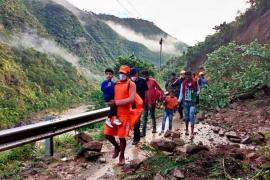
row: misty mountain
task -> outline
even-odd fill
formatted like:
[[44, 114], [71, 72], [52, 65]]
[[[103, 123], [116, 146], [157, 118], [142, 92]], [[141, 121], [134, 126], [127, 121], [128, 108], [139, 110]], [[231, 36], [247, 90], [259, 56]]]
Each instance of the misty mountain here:
[[34, 112], [38, 112], [50, 109], [57, 111], [74, 106], [89, 101], [96, 105], [102, 105], [99, 87], [99, 83], [103, 78], [103, 72], [106, 67], [112, 67], [118, 56], [133, 54], [146, 62], [159, 63], [159, 40], [162, 34], [164, 41], [164, 49], [163, 60], [164, 60], [175, 54], [181, 54], [186, 47], [186, 45], [179, 47], [180, 42], [167, 34], [150, 22], [142, 20], [129, 19], [124, 19], [116, 18], [108, 20], [105, 15], [99, 15], [81, 10], [63, 0], [0, 0], [0, 118], [0, 129], [11, 127], [17, 124], [27, 123], [26, 119]]

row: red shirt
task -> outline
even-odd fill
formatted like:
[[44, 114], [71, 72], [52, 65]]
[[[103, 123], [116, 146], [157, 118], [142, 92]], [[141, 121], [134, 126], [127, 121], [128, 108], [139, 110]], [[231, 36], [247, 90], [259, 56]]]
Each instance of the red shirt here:
[[151, 78], [150, 77], [147, 81], [148, 89], [146, 92], [145, 103], [148, 104], [154, 104], [156, 102], [157, 98], [156, 94], [157, 90], [157, 85], [156, 85], [157, 83], [155, 79]]

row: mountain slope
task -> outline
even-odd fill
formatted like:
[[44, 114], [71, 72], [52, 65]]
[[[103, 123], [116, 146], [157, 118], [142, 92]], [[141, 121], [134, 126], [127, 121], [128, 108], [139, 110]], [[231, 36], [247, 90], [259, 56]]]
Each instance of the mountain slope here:
[[[159, 56], [158, 50], [154, 51], [139, 41], [131, 41], [124, 35], [118, 33], [105, 23], [104, 19], [105, 15], [97, 15], [93, 13], [80, 10], [63, 0], [46, 1], [46, 2], [41, 1], [25, 0], [25, 2], [28, 8], [39, 20], [52, 36], [56, 36], [57, 41], [61, 44], [68, 45], [70, 49], [84, 58], [84, 65], [92, 59], [98, 62], [109, 61], [111, 64], [117, 56], [124, 54], [133, 53], [138, 57], [154, 63], [156, 63]], [[140, 20], [140, 24], [133, 27], [135, 32], [138, 27], [144, 26], [147, 31], [146, 38], [149, 39], [157, 34], [157, 29], [160, 34], [169, 35], [162, 31], [152, 23], [146, 21]], [[181, 47], [177, 43], [175, 48], [180, 55], [187, 45], [183, 44]], [[131, 21], [130, 25], [136, 19], [122, 19], [126, 22]], [[71, 29], [75, 31], [67, 33], [62, 30]], [[150, 43], [158, 45], [159, 39]], [[164, 58], [169, 57], [171, 53], [165, 53]], [[76, 29], [71, 27], [79, 27]], [[61, 20], [67, 23], [61, 22]]]
[[270, 40], [270, 11], [269, 13], [270, 7], [270, 0], [256, 0], [251, 2], [251, 7], [244, 13], [238, 16], [234, 22], [228, 23], [225, 22], [213, 28], [217, 31], [215, 34], [206, 37], [204, 42], [201, 42], [192, 47], [189, 47], [187, 52], [185, 56], [187, 63], [187, 68], [193, 71], [196, 71], [202, 67], [204, 63], [207, 59], [207, 55], [222, 46], [226, 45], [230, 42], [235, 41], [240, 44], [244, 43], [248, 43], [257, 39], [262, 43], [268, 43]]

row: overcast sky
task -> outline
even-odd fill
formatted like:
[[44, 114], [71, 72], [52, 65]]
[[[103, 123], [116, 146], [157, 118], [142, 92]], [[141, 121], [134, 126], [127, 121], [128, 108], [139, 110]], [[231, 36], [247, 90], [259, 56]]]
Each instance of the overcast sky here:
[[248, 6], [245, 0], [67, 0], [79, 8], [97, 13], [102, 13], [111, 14], [120, 17], [131, 17], [140, 18], [152, 21], [158, 26], [166, 32], [180, 40], [190, 45], [193, 45], [200, 41], [203, 41], [207, 35], [214, 33], [213, 27], [220, 24], [225, 21], [231, 23], [237, 15], [237, 10], [244, 12]]

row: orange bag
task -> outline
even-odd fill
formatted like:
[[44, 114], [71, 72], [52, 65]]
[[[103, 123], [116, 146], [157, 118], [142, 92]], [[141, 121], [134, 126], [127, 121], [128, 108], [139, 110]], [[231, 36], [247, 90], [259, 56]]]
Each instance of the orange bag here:
[[136, 123], [137, 123], [141, 116], [144, 110], [143, 109], [143, 101], [139, 95], [137, 94], [136, 94], [134, 102], [135, 104], [135, 109], [131, 107], [130, 112], [130, 128], [133, 128]]

